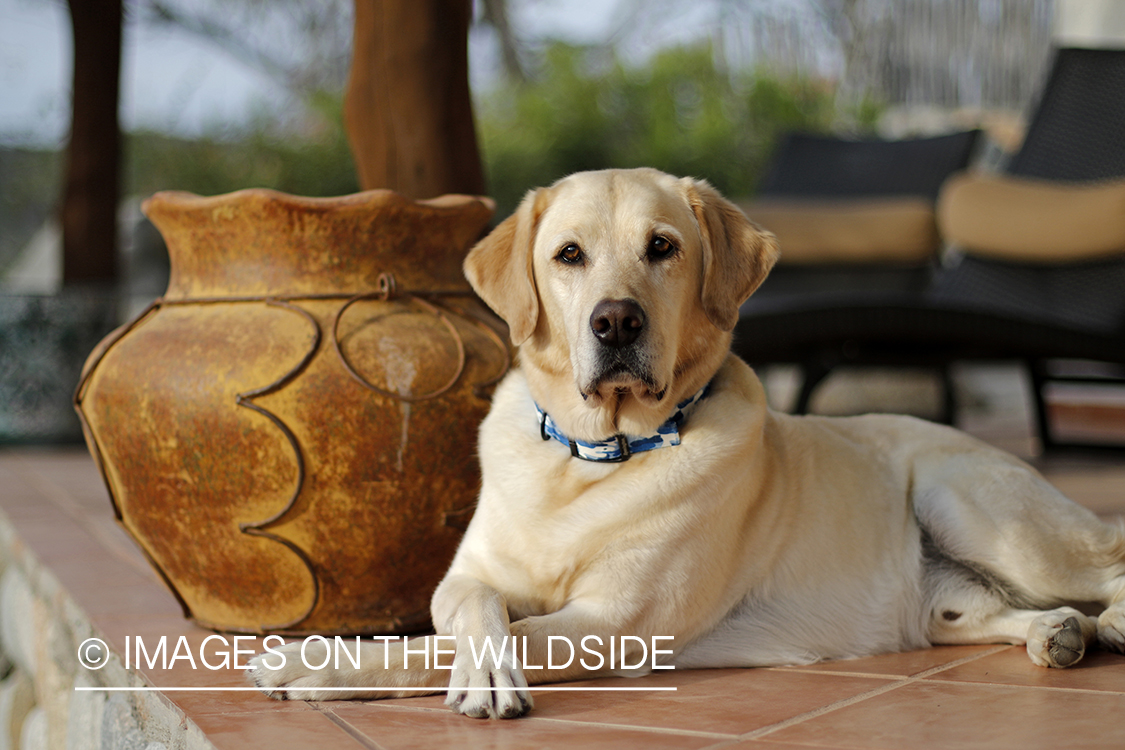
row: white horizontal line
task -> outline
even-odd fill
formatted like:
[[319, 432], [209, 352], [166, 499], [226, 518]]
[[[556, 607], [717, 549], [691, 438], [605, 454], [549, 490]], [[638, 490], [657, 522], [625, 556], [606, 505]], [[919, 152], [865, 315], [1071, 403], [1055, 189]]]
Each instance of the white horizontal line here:
[[[98, 692], [236, 692], [267, 692], [266, 689], [254, 687], [154, 687], [150, 686], [132, 687], [115, 687], [75, 686], [73, 691]], [[582, 691], [595, 692], [618, 691], [676, 691], [678, 687], [596, 687], [556, 686], [541, 685], [524, 688], [483, 688], [467, 687], [459, 689], [468, 692], [486, 691], [493, 692], [525, 690], [534, 691]], [[333, 692], [338, 691], [406, 692], [419, 691], [434, 693], [445, 692], [446, 688], [365, 687], [278, 687], [268, 689], [268, 692], [312, 690]]]

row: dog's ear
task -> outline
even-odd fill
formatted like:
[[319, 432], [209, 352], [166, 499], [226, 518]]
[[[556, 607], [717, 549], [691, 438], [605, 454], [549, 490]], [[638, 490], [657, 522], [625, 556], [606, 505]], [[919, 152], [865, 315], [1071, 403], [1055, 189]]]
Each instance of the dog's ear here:
[[703, 247], [703, 276], [701, 297], [704, 309], [711, 322], [723, 331], [732, 331], [737, 322], [739, 307], [762, 283], [777, 259], [779, 252], [774, 235], [754, 225], [739, 208], [727, 200], [707, 182], [685, 177], [681, 184], [699, 225]]
[[518, 346], [528, 339], [535, 330], [538, 317], [539, 303], [532, 267], [532, 249], [539, 219], [548, 202], [548, 189], [539, 189], [528, 193], [514, 213], [502, 222], [470, 251], [464, 262], [464, 272], [472, 287], [491, 309], [508, 323], [512, 343]]

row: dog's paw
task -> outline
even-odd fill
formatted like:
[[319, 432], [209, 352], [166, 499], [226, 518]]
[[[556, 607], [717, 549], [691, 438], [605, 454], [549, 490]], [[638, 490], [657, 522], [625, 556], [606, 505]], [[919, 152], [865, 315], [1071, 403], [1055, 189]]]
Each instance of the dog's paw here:
[[467, 649], [458, 649], [445, 703], [454, 711], [475, 718], [516, 718], [529, 712], [533, 706], [533, 700], [518, 661], [509, 653], [505, 652], [498, 665], [488, 656], [477, 667]]
[[1125, 603], [1119, 603], [1111, 606], [1102, 612], [1098, 619], [1097, 626], [1099, 643], [1102, 648], [1119, 653], [1125, 653]]
[[321, 642], [315, 641], [305, 645], [304, 657], [302, 657], [302, 643], [288, 644], [253, 657], [246, 672], [247, 678], [269, 697], [279, 700], [333, 700], [354, 697], [345, 691], [323, 689], [343, 687], [337, 671], [329, 663], [322, 669], [313, 669], [305, 664], [320, 664], [326, 662], [327, 646]]
[[1027, 643], [1027, 652], [1032, 662], [1043, 667], [1063, 668], [1071, 666], [1081, 660], [1085, 652], [1086, 644], [1080, 619], [1085, 616], [1067, 607], [1043, 613], [1030, 625]]

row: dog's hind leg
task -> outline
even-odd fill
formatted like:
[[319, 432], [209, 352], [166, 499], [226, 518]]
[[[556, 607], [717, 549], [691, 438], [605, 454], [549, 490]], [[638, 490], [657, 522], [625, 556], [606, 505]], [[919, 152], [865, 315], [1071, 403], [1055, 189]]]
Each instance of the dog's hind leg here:
[[1097, 619], [1097, 633], [1099, 644], [1102, 648], [1116, 652], [1125, 654], [1125, 574], [1121, 570], [1125, 564], [1125, 522], [1115, 527], [1119, 541], [1103, 554], [1107, 569], [1118, 574], [1107, 578], [1104, 588], [1104, 595], [1099, 601], [1107, 605]]
[[[922, 531], [926, 587], [932, 604], [930, 614], [932, 642], [963, 643], [996, 641], [1027, 642], [1032, 662], [1052, 666], [1074, 664], [1096, 637], [1107, 648], [1125, 651], [1125, 530], [1100, 521], [1094, 514], [1070, 501], [1031, 468], [1009, 457], [981, 462], [968, 453], [921, 465], [915, 477], [914, 510]], [[1063, 605], [1091, 603], [1107, 608], [1098, 621]]]
[[930, 606], [928, 636], [932, 643], [950, 645], [999, 643], [1026, 644], [1027, 652], [1032, 662], [1039, 666], [1061, 668], [1071, 666], [1081, 660], [1087, 648], [1096, 638], [1099, 630], [1097, 621], [1070, 607], [1060, 607], [1048, 610], [1013, 607], [1011, 596], [947, 559], [936, 563], [928, 557], [927, 586]]
[[1102, 612], [1097, 622], [1099, 644], [1104, 648], [1120, 653], [1125, 653], [1125, 603], [1117, 602]]

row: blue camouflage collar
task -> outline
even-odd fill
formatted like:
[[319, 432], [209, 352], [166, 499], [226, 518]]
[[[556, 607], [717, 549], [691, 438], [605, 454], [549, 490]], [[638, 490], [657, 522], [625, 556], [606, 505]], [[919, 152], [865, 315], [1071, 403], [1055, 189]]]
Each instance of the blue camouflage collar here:
[[541, 436], [544, 441], [552, 439], [569, 446], [573, 457], [593, 462], [622, 462], [628, 460], [633, 454], [681, 444], [679, 432], [688, 410], [708, 394], [711, 384], [708, 383], [694, 395], [678, 404], [676, 410], [669, 419], [657, 428], [656, 434], [645, 437], [630, 437], [623, 434], [618, 434], [606, 440], [590, 442], [571, 439], [566, 436], [547, 413], [536, 403]]

